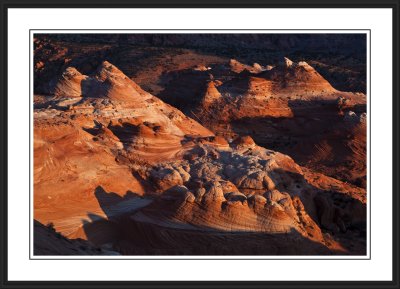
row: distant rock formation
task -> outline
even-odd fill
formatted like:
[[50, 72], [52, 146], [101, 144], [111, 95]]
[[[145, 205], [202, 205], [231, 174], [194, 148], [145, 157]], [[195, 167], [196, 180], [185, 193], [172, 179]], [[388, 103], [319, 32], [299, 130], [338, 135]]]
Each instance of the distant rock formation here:
[[214, 102], [221, 98], [222, 95], [221, 94], [218, 90], [216, 86], [216, 82], [212, 81], [209, 81], [207, 84], [206, 90], [202, 102], [204, 106], [204, 107], [208, 107], [210, 105]]
[[241, 72], [247, 68], [249, 67], [245, 65], [234, 59], [231, 59], [229, 63], [231, 70], [236, 73], [240, 73]]
[[283, 61], [279, 64], [286, 68], [289, 68], [293, 66], [293, 61], [292, 61], [286, 57], [285, 57], [281, 60]]
[[272, 69], [265, 72], [264, 77], [269, 80], [274, 81], [276, 93], [280, 94], [301, 95], [305, 97], [308, 95], [317, 95], [321, 97], [337, 92], [328, 81], [323, 78], [314, 68], [304, 61], [296, 63], [285, 57], [284, 57], [280, 64]]
[[347, 111], [344, 116], [344, 121], [351, 123], [357, 124], [359, 123], [363, 123], [365, 124], [367, 119], [366, 114], [367, 113], [362, 113], [358, 115], [355, 112], [351, 111]]

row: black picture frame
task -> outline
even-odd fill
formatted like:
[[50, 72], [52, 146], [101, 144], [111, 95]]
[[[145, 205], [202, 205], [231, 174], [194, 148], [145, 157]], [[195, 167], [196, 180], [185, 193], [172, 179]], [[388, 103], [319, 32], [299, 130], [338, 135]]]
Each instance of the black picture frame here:
[[[59, 1], [51, 0], [1, 0], [1, 62], [1, 70], [0, 85], [2, 92], [0, 99], [0, 134], [1, 138], [0, 149], [0, 202], [1, 206], [0, 239], [0, 288], [130, 288], [284, 288], [400, 288], [399, 271], [399, 231], [400, 227], [399, 220], [400, 203], [399, 198], [400, 189], [399, 184], [399, 142], [400, 120], [399, 113], [400, 109], [399, 94], [399, 30], [400, 0], [328, 0], [324, 1], [312, 0], [249, 0], [245, 1], [235, 0], [196, 0], [192, 1], [178, 0], [116, 0], [112, 1], [102, 0], [63, 0]], [[8, 194], [13, 192], [8, 191], [7, 177], [8, 163], [13, 161], [8, 156], [8, 90], [7, 86], [8, 52], [8, 12], [9, 8], [391, 8], [393, 15], [393, 33], [392, 37], [393, 45], [393, 133], [393, 193], [393, 229], [392, 234], [393, 238], [392, 281], [269, 281], [132, 281], [8, 281], [8, 235], [8, 208], [7, 204]]]

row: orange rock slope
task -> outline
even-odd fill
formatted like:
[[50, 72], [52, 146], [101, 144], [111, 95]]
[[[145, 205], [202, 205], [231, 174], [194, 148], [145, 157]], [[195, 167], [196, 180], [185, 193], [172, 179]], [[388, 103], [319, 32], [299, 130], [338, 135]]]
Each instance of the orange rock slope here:
[[[93, 75], [83, 75], [73, 68], [68, 68], [54, 85], [54, 96], [36, 98], [34, 117], [34, 218], [44, 224], [52, 223], [56, 231], [68, 238], [84, 238], [91, 244], [124, 254], [187, 254], [241, 255], [252, 254], [363, 254], [365, 249], [362, 238], [357, 237], [364, 230], [366, 210], [365, 190], [301, 167], [287, 155], [258, 146], [251, 137], [240, 137], [228, 142], [225, 138], [218, 136], [178, 110], [145, 91], [109, 62], [103, 62]], [[218, 82], [210, 81], [206, 87], [204, 101], [209, 104], [224, 96], [218, 92]], [[310, 69], [304, 64], [298, 64], [300, 70]]]
[[[205, 72], [190, 75], [194, 87], [205, 86], [205, 90], [197, 92], [189, 86], [179, 85], [179, 80], [185, 80], [188, 76], [185, 72], [170, 84], [174, 89], [167, 87], [162, 95], [163, 100], [175, 103], [189, 115], [214, 132], [229, 139], [248, 134], [260, 145], [280, 151], [290, 155], [301, 165], [365, 188], [366, 179], [366, 96], [361, 93], [345, 92], [337, 90], [312, 67], [304, 61], [294, 62], [287, 58], [273, 66], [266, 66], [256, 70], [252, 67], [233, 60], [230, 61], [230, 68], [223, 70], [218, 64]], [[175, 95], [186, 95], [187, 101], [178, 97]]]

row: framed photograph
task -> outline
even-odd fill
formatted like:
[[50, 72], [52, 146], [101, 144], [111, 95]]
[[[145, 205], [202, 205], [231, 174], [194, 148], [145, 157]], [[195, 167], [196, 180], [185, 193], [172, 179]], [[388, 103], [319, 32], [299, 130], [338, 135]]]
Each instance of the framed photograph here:
[[1, 159], [1, 288], [399, 288], [399, 104], [399, 1], [300, 1], [295, 4], [289, 1], [198, 1], [187, 3], [176, 1], [115, 1], [81, 1], [1, 1], [2, 38]]

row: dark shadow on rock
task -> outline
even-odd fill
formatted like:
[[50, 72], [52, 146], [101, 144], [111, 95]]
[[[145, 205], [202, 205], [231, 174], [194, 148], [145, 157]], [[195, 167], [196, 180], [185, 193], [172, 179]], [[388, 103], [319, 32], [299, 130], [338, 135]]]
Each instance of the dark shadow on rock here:
[[153, 224], [135, 221], [131, 219], [122, 220], [125, 235], [124, 238], [116, 243], [115, 248], [123, 255], [212, 255], [220, 256], [229, 255], [244, 255], [248, 256], [252, 255], [256, 256], [263, 255], [326, 255], [349, 254], [345, 252], [332, 250], [321, 244], [304, 237], [296, 231], [292, 231], [287, 233], [280, 233], [270, 234], [266, 233], [244, 232], [207, 231], [195, 230], [182, 230], [164, 227]]
[[108, 219], [114, 218], [113, 217], [113, 212], [112, 207], [124, 201], [126, 201], [131, 200], [135, 198], [142, 199], [142, 198], [143, 197], [138, 194], [128, 190], [125, 195], [121, 196], [116, 193], [112, 192], [106, 192], [103, 188], [102, 186], [97, 186], [94, 193], [97, 200], [98, 201], [101, 208], [106, 215]]
[[82, 220], [82, 227], [88, 241], [92, 244], [99, 246], [112, 243], [116, 240], [120, 238], [120, 231], [118, 225], [118, 223], [111, 219], [105, 218], [101, 216], [92, 213], [88, 213], [87, 216], [90, 220]]
[[111, 86], [111, 84], [106, 82], [101, 82], [95, 78], [91, 77], [81, 81], [81, 86], [82, 96], [85, 98], [104, 98], [107, 94], [107, 93]]
[[[340, 115], [335, 100], [317, 100], [313, 101], [293, 100], [288, 103], [294, 117], [270, 117], [242, 118], [231, 122], [231, 128], [237, 135], [250, 135], [258, 145], [289, 155], [299, 164], [341, 180], [347, 181], [361, 186], [366, 183], [357, 179], [365, 175], [366, 167], [366, 157], [362, 158], [367, 152], [361, 150], [360, 143], [365, 137], [366, 133], [350, 124], [345, 121], [343, 115]], [[365, 109], [365, 105], [358, 105], [355, 109], [361, 113]], [[354, 176], [349, 173], [355, 172]], [[254, 128], [249, 131], [249, 127]], [[352, 145], [354, 139], [355, 145]]]
[[[272, 172], [276, 175], [285, 176], [286, 180], [284, 182], [277, 184], [277, 189], [281, 191], [286, 191], [292, 196], [298, 196], [302, 202], [307, 212], [314, 221], [318, 224], [320, 228], [334, 235], [346, 236], [346, 234], [353, 235], [355, 239], [365, 242], [366, 238], [362, 236], [366, 229], [367, 218], [366, 209], [366, 205], [356, 198], [344, 193], [337, 191], [333, 188], [330, 190], [324, 190], [314, 186], [305, 179], [303, 175], [296, 173], [278, 169]], [[345, 248], [347, 244], [342, 244]], [[299, 188], [305, 188], [300, 191]], [[348, 230], [353, 231], [348, 233]]]
[[156, 95], [162, 100], [184, 112], [189, 112], [196, 109], [196, 108], [200, 103], [205, 92], [207, 83], [211, 79], [208, 71], [196, 71], [192, 69], [187, 69], [185, 70], [175, 71], [164, 74], [161, 78], [161, 81], [165, 83], [164, 90]]
[[131, 213], [140, 208], [149, 204], [149, 201], [138, 194], [128, 190], [122, 197], [114, 192], [106, 192], [101, 185], [95, 189], [94, 194], [99, 204], [105, 215], [105, 217], [90, 212], [86, 213], [89, 220], [82, 220], [82, 228], [89, 242], [98, 246], [106, 244], [112, 244], [123, 237], [123, 229], [120, 225], [120, 218], [125, 215]]
[[102, 124], [98, 122], [95, 119], [94, 122], [94, 126], [90, 128], [82, 127], [83, 130], [87, 132], [93, 136], [97, 136], [101, 131], [102, 127]]
[[123, 145], [125, 150], [128, 150], [134, 138], [134, 137], [138, 135], [140, 129], [139, 126], [134, 125], [130, 123], [125, 122], [120, 125], [109, 125], [108, 127], [112, 132], [119, 140]]
[[[104, 212], [109, 212], [111, 218], [105, 218], [92, 214], [88, 214], [90, 221], [85, 221], [83, 225], [84, 230], [90, 242], [97, 245], [109, 244], [116, 251], [124, 255], [222, 255], [283, 255], [305, 255], [309, 256], [316, 255], [364, 255], [365, 253], [362, 249], [347, 252], [331, 250], [324, 245], [311, 240], [293, 230], [287, 233], [277, 233], [273, 234], [252, 232], [230, 232], [215, 230], [200, 230], [180, 229], [162, 226], [133, 217], [136, 213], [140, 212], [140, 208], [135, 211], [115, 216], [109, 211], [109, 204], [119, 202], [125, 198], [113, 193], [108, 193], [100, 186], [96, 189], [95, 194]], [[134, 197], [138, 197], [133, 193]]]
[[34, 220], [34, 226], [33, 230], [34, 238], [33, 244], [34, 246], [34, 250], [33, 254], [36, 256], [75, 255], [108, 255], [100, 248], [95, 246], [89, 242], [85, 240], [81, 239], [69, 239], [54, 230], [51, 225], [44, 226], [43, 224], [36, 220]]

